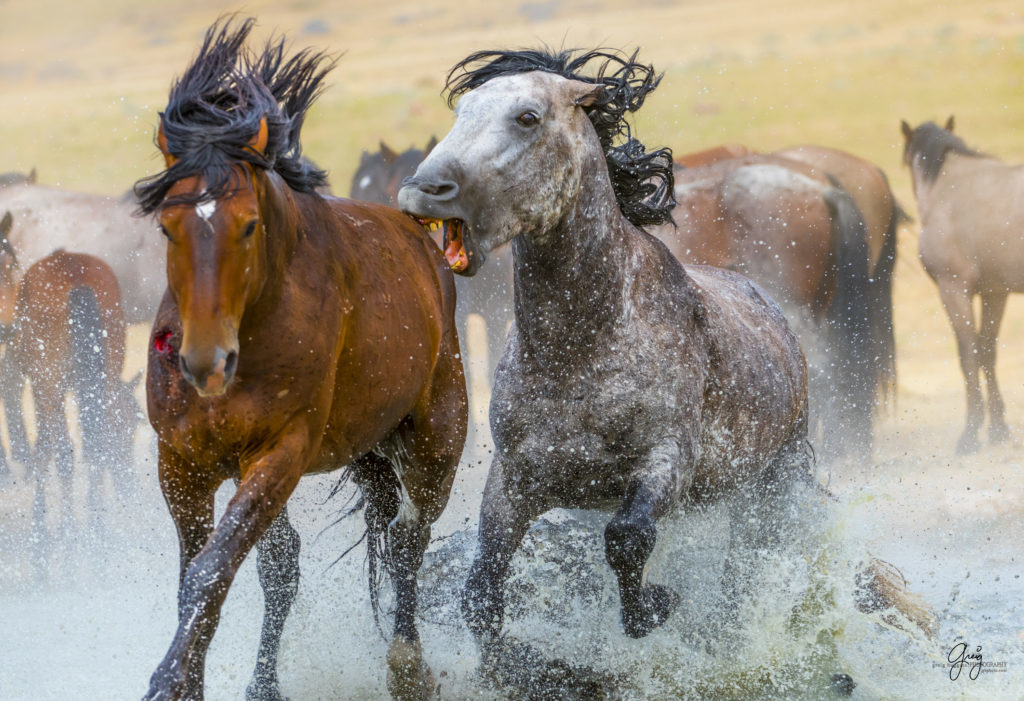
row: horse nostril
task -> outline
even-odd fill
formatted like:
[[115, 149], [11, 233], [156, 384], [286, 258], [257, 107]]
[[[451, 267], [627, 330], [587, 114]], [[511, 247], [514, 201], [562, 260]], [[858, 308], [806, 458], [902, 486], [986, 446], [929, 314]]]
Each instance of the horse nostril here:
[[182, 372], [184, 376], [188, 379], [192, 379], [194, 377], [189, 369], [185, 355], [179, 355], [179, 365]]
[[458, 184], [453, 181], [445, 181], [441, 180], [433, 181], [427, 181], [419, 179], [407, 179], [408, 182], [403, 181], [403, 187], [415, 187], [422, 193], [429, 196], [434, 199], [445, 200], [449, 200], [455, 197], [459, 190]]
[[234, 351], [229, 352], [225, 360], [225, 369], [224, 371], [225, 377], [229, 378], [233, 376], [235, 372], [237, 364], [238, 352], [233, 350]]

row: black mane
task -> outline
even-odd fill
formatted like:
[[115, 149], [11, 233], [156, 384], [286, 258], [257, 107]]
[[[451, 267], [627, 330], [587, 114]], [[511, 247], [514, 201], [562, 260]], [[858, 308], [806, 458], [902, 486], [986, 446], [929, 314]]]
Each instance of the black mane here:
[[[159, 174], [138, 181], [134, 189], [142, 213], [149, 214], [161, 207], [172, 184], [186, 177], [202, 174], [208, 186], [203, 193], [173, 198], [173, 204], [190, 203], [221, 198], [236, 188], [231, 169], [233, 163], [244, 162], [277, 172], [294, 191], [311, 192], [327, 183], [327, 174], [302, 157], [299, 135], [307, 111], [322, 89], [322, 81], [334, 65], [333, 57], [306, 49], [285, 61], [285, 38], [270, 39], [260, 56], [243, 47], [256, 21], [250, 18], [236, 25], [232, 16], [216, 22], [207, 31], [198, 54], [181, 77], [172, 85], [166, 109], [160, 116], [168, 150], [178, 161]], [[268, 130], [267, 146], [261, 155], [249, 146], [265, 116]]]
[[[579, 54], [574, 49], [555, 52], [549, 50], [489, 51], [476, 52], [456, 64], [449, 73], [446, 84], [449, 105], [453, 106], [458, 97], [496, 77], [538, 70], [556, 74], [565, 78], [604, 86], [594, 104], [583, 107], [596, 130], [605, 155], [616, 199], [624, 216], [637, 227], [672, 222], [671, 211], [675, 204], [672, 152], [668, 147], [647, 153], [642, 143], [632, 137], [626, 114], [639, 110], [648, 94], [658, 86], [663, 75], [655, 75], [653, 66], [637, 63], [637, 51], [628, 56], [616, 51], [599, 49]], [[581, 75], [581, 71], [593, 61], [601, 61], [595, 75]]]
[[922, 180], [927, 184], [933, 183], [941, 172], [947, 154], [951, 152], [974, 157], [987, 157], [986, 155], [967, 146], [962, 139], [950, 131], [933, 122], [925, 122], [914, 129], [906, 147], [907, 162], [912, 165], [916, 163], [919, 167]]

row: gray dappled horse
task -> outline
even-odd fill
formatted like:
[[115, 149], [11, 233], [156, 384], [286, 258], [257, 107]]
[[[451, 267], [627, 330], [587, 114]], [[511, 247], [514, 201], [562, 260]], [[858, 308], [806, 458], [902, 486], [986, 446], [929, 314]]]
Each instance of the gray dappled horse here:
[[[967, 423], [957, 443], [957, 453], [973, 453], [979, 448], [978, 433], [986, 415], [979, 383], [979, 369], [985, 373], [988, 392], [989, 438], [996, 444], [1010, 437], [995, 373], [997, 337], [1009, 294], [1024, 291], [1024, 165], [1009, 165], [967, 147], [952, 131], [954, 124], [951, 116], [944, 127], [928, 121], [913, 129], [903, 120], [901, 127], [905, 140], [904, 163], [910, 167], [921, 223], [919, 250], [922, 265], [935, 282], [955, 334], [967, 395]], [[975, 296], [981, 297], [981, 326], [976, 323], [972, 303]]]
[[[744, 276], [715, 268], [680, 265], [661, 242], [639, 228], [671, 219], [672, 158], [668, 149], [648, 153], [630, 134], [624, 115], [639, 108], [658, 82], [653, 69], [617, 53], [479, 52], [459, 63], [449, 77], [450, 102], [460, 95], [454, 127], [400, 190], [399, 207], [424, 221], [443, 220], [446, 258], [457, 272], [474, 275], [498, 246], [512, 241], [515, 277], [515, 321], [497, 369], [490, 414], [495, 450], [481, 508], [479, 549], [463, 596], [463, 612], [473, 633], [487, 643], [501, 632], [504, 587], [511, 559], [532, 521], [555, 507], [616, 509], [605, 531], [605, 555], [618, 580], [625, 633], [638, 639], [666, 621], [680, 599], [668, 587], [645, 582], [644, 567], [656, 542], [656, 521], [678, 504], [748, 489], [760, 506], [768, 506], [787, 484], [808, 475], [806, 369], [803, 355], [778, 306]], [[775, 521], [761, 518], [759, 537], [770, 537]], [[581, 72], [592, 63], [600, 65], [596, 78]]]

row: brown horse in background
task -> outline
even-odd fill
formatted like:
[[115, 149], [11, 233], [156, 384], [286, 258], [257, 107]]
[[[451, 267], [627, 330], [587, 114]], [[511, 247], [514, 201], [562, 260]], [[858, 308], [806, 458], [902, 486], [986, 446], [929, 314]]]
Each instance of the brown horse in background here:
[[[319, 195], [326, 174], [301, 159], [299, 136], [304, 117], [333, 63], [326, 55], [305, 50], [285, 61], [283, 37], [257, 55], [243, 47], [254, 23], [229, 20], [212, 25], [196, 58], [171, 90], [157, 138], [168, 169], [137, 184], [141, 210], [156, 213], [167, 240], [167, 292], [154, 324], [147, 382], [149, 416], [158, 438], [160, 482], [180, 541], [179, 626], [167, 654], [152, 675], [146, 699], [202, 699], [205, 657], [233, 576], [254, 545], [265, 602], [262, 636], [248, 699], [282, 699], [275, 665], [283, 626], [298, 586], [299, 537], [288, 521], [286, 504], [302, 475], [341, 468], [361, 489], [367, 526], [371, 593], [376, 593], [378, 565], [388, 570], [396, 593], [394, 638], [388, 653], [388, 689], [398, 698], [426, 699], [435, 689], [422, 656], [416, 622], [417, 576], [433, 523], [445, 508], [463, 445], [466, 421], [465, 385], [454, 322], [454, 284], [443, 258], [422, 227], [395, 209]], [[214, 524], [214, 491], [228, 478], [239, 484], [220, 521]]]
[[[919, 253], [922, 265], [935, 282], [955, 334], [967, 397], [967, 423], [955, 448], [959, 454], [975, 453], [979, 447], [978, 433], [986, 415], [979, 380], [979, 370], [984, 372], [988, 391], [989, 439], [996, 444], [1009, 438], [1003, 401], [996, 378], [996, 352], [998, 335], [1009, 293], [1024, 293], [1024, 240], [1019, 233], [1024, 229], [1024, 166], [1008, 164], [970, 148], [953, 132], [954, 120], [951, 116], [943, 128], [930, 121], [913, 128], [904, 120], [901, 125], [905, 143], [903, 161], [910, 168], [921, 222]], [[978, 327], [973, 308], [974, 296], [981, 297], [981, 319]]]
[[364, 150], [361, 155], [360, 164], [353, 176], [349, 197], [353, 199], [382, 204], [395, 207], [398, 193], [404, 178], [412, 175], [418, 165], [429, 153], [437, 143], [436, 137], [432, 137], [423, 150], [412, 148], [400, 153], [393, 150], [384, 142], [380, 141], [380, 151], [373, 153]]
[[141, 375], [129, 384], [122, 381], [125, 350], [125, 322], [118, 283], [112, 269], [96, 257], [59, 250], [30, 266], [18, 285], [14, 334], [8, 358], [18, 373], [30, 380], [36, 417], [37, 437], [31, 467], [36, 479], [34, 521], [41, 528], [45, 508], [44, 477], [51, 462], [55, 461], [63, 492], [62, 522], [68, 527], [71, 519], [71, 482], [74, 461], [65, 402], [68, 391], [73, 393], [77, 406], [84, 462], [91, 467], [88, 496], [89, 513], [98, 518], [104, 472], [111, 471], [115, 488], [122, 494], [130, 493], [132, 444], [141, 413], [133, 394]]
[[37, 179], [37, 173], [35, 167], [27, 174], [13, 171], [9, 172], [0, 173], [0, 188], [11, 185], [29, 183], [35, 183]]
[[871, 455], [873, 404], [883, 364], [875, 359], [867, 243], [863, 220], [851, 196], [826, 176], [801, 163], [773, 155], [753, 154], [721, 160], [701, 167], [675, 169], [675, 207], [672, 214], [677, 228], [662, 227], [656, 232], [680, 260], [736, 270], [759, 282], [780, 303], [800, 338], [808, 359], [812, 421], [820, 424], [824, 446], [830, 455], [848, 452]]

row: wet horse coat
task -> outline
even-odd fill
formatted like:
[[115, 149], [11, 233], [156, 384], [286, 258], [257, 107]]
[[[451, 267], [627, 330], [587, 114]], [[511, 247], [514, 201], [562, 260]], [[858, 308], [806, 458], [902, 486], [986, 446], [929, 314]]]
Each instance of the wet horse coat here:
[[[490, 413], [495, 450], [481, 509], [479, 551], [466, 584], [462, 608], [472, 631], [485, 641], [494, 640], [502, 627], [504, 583], [511, 559], [531, 522], [553, 507], [615, 508], [605, 533], [606, 557], [618, 579], [625, 632], [638, 638], [664, 622], [679, 600], [669, 588], [646, 582], [642, 572], [656, 540], [656, 521], [679, 504], [748, 488], [770, 497], [806, 471], [806, 373], [803, 356], [778, 307], [747, 279], [729, 271], [680, 265], [663, 244], [636, 226], [664, 221], [670, 216], [671, 158], [667, 149], [647, 154], [635, 139], [614, 147], [611, 139], [624, 131], [624, 112], [637, 109], [657, 83], [652, 69], [610, 53], [480, 52], [459, 64], [448, 80], [453, 95], [460, 95], [455, 126], [400, 190], [399, 205], [418, 218], [445, 220], [447, 258], [472, 275], [499, 245], [512, 241], [515, 276], [515, 323], [496, 375]], [[583, 77], [577, 72], [590, 61], [602, 61], [601, 79]]]
[[[230, 20], [210, 28], [197, 58], [173, 88], [157, 137], [168, 168], [137, 186], [143, 209], [156, 212], [168, 242], [167, 291], [154, 324], [147, 382], [150, 419], [158, 437], [160, 483], [180, 539], [179, 626], [167, 654], [151, 677], [147, 699], [200, 699], [203, 694], [204, 658], [235, 572], [254, 545], [265, 601], [263, 628], [249, 699], [281, 699], [275, 664], [283, 626], [298, 586], [299, 537], [288, 521], [286, 502], [303, 474], [343, 468], [363, 493], [370, 560], [387, 568], [395, 588], [395, 633], [388, 654], [388, 688], [397, 698], [424, 699], [434, 690], [428, 667], [423, 663], [416, 623], [417, 574], [433, 523], [447, 502], [464, 438], [466, 418], [465, 386], [453, 320], [454, 288], [451, 274], [425, 230], [395, 209], [319, 195], [325, 176], [300, 157], [299, 129], [331, 63], [325, 55], [304, 51], [285, 61], [283, 38], [255, 56], [242, 48], [253, 20], [234, 25]], [[239, 484], [220, 521], [214, 524], [214, 491], [228, 478]]]

